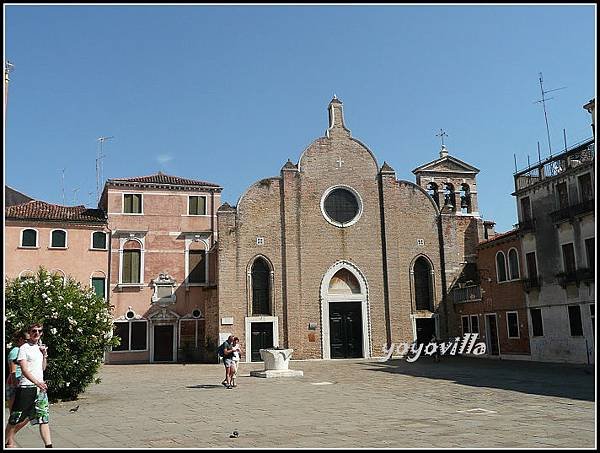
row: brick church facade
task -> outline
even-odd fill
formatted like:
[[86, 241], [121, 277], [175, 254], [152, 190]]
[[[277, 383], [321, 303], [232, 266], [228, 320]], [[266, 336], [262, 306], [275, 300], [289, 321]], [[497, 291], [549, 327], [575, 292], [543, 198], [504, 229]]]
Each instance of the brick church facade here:
[[218, 332], [211, 332], [215, 336], [237, 335], [245, 345], [247, 361], [260, 360], [258, 349], [275, 345], [293, 348], [295, 359], [374, 357], [383, 355], [382, 348], [392, 343], [419, 341], [428, 342], [432, 335], [443, 338], [458, 334], [460, 326], [446, 295], [453, 288], [461, 285], [475, 269], [478, 242], [487, 237], [489, 222], [482, 222], [477, 207], [476, 168], [451, 156], [443, 145], [439, 158], [415, 169], [416, 183], [397, 179], [394, 169], [386, 163], [380, 166], [373, 152], [352, 136], [344, 121], [342, 102], [335, 97], [328, 106], [329, 124], [325, 136], [317, 139], [303, 152], [297, 164], [287, 161], [278, 176], [262, 179], [248, 188], [235, 207], [225, 204], [218, 209]]

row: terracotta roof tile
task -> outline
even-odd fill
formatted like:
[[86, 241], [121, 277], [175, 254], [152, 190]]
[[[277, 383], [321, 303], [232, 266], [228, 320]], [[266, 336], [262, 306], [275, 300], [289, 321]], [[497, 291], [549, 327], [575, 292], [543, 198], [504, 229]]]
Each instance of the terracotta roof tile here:
[[112, 178], [107, 181], [109, 183], [125, 183], [129, 182], [132, 183], [153, 184], [176, 185], [184, 185], [199, 186], [220, 188], [219, 184], [216, 184], [204, 181], [195, 180], [168, 175], [161, 172], [156, 174], [145, 176], [126, 178]]
[[85, 222], [90, 222], [99, 223], [106, 222], [106, 218], [104, 210], [88, 208], [82, 205], [76, 206], [65, 206], [52, 204], [41, 201], [34, 200], [29, 202], [17, 205], [6, 207], [5, 212], [6, 219], [17, 220], [37, 220], [60, 221]]
[[519, 233], [519, 229], [514, 229], [504, 233], [499, 233], [488, 239], [479, 242], [478, 246], [488, 245], [493, 242], [502, 239], [515, 235]]

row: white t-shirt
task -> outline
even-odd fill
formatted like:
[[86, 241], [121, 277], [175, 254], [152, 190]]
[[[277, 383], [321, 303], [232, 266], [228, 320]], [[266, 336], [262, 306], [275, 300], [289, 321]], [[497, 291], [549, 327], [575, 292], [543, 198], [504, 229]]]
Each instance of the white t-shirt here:
[[233, 355], [232, 359], [237, 362], [240, 361], [240, 352], [241, 348], [239, 344], [238, 344], [232, 348], [233, 350]]
[[[43, 355], [37, 344], [31, 345], [30, 343], [26, 343], [20, 347], [17, 359], [18, 364], [22, 360], [26, 360], [26, 366], [30, 374], [38, 381], [43, 382]], [[22, 373], [21, 379], [18, 386], [30, 386], [35, 384], [25, 377], [26, 376]]]

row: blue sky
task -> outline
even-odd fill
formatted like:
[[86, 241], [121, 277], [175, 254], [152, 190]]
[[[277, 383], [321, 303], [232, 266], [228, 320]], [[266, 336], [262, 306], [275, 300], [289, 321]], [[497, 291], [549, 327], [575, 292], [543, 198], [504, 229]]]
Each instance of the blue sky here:
[[233, 205], [250, 184], [265, 177], [276, 176], [287, 159], [297, 162], [303, 150], [315, 139], [323, 135], [327, 126], [327, 106], [334, 93], [343, 101], [346, 123], [354, 135], [373, 151], [380, 166], [385, 160], [396, 170], [398, 179], [415, 180], [411, 170], [439, 157], [439, 129], [444, 128], [450, 154], [479, 168], [478, 187], [481, 215], [497, 222], [497, 231], [508, 231], [517, 220], [513, 192], [514, 152], [519, 168], [536, 159], [539, 140], [543, 158], [549, 154], [542, 106], [533, 102], [541, 97], [538, 72], [543, 72], [545, 90], [566, 87], [549, 95], [548, 112], [553, 152], [564, 148], [563, 127], [569, 144], [591, 137], [590, 116], [581, 106], [595, 96], [596, 42], [595, 4], [570, 6], [548, 5], [520, 6], [107, 6], [5, 6], [5, 58], [13, 63], [5, 130], [5, 182], [34, 198], [61, 204], [63, 167], [66, 204], [95, 204], [97, 137], [115, 136], [104, 145], [104, 178], [146, 175], [159, 172], [218, 183], [224, 187], [223, 200]]

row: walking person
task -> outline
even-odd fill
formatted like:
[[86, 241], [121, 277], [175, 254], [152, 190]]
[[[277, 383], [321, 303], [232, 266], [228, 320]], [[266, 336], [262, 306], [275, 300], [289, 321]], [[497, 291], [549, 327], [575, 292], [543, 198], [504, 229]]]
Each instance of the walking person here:
[[13, 337], [13, 343], [14, 345], [10, 351], [7, 358], [7, 369], [9, 373], [6, 383], [5, 398], [10, 412], [14, 402], [16, 392], [21, 376], [21, 369], [15, 360], [17, 359], [20, 347], [27, 341], [27, 333], [23, 330], [18, 330]]
[[10, 449], [15, 447], [14, 439], [16, 433], [30, 421], [32, 425], [38, 424], [40, 435], [46, 448], [52, 447], [49, 423], [49, 406], [47, 394], [47, 385], [44, 381], [43, 373], [47, 366], [47, 348], [41, 342], [41, 336], [43, 332], [43, 326], [39, 323], [35, 323], [28, 328], [29, 339], [19, 349], [17, 362], [21, 369], [22, 376], [16, 391], [15, 398], [9, 418], [5, 433], [6, 442], [5, 446]]
[[232, 387], [238, 387], [236, 382], [237, 378], [241, 352], [241, 346], [238, 337], [234, 337], [232, 349], [233, 349], [233, 358], [232, 356], [234, 371], [233, 369], [232, 382]]
[[234, 336], [230, 335], [226, 341], [221, 344], [220, 348], [220, 355], [222, 355], [225, 368], [225, 380], [221, 383], [228, 389], [232, 388], [231, 378], [232, 380], [233, 370], [232, 366], [233, 364], [233, 346]]

